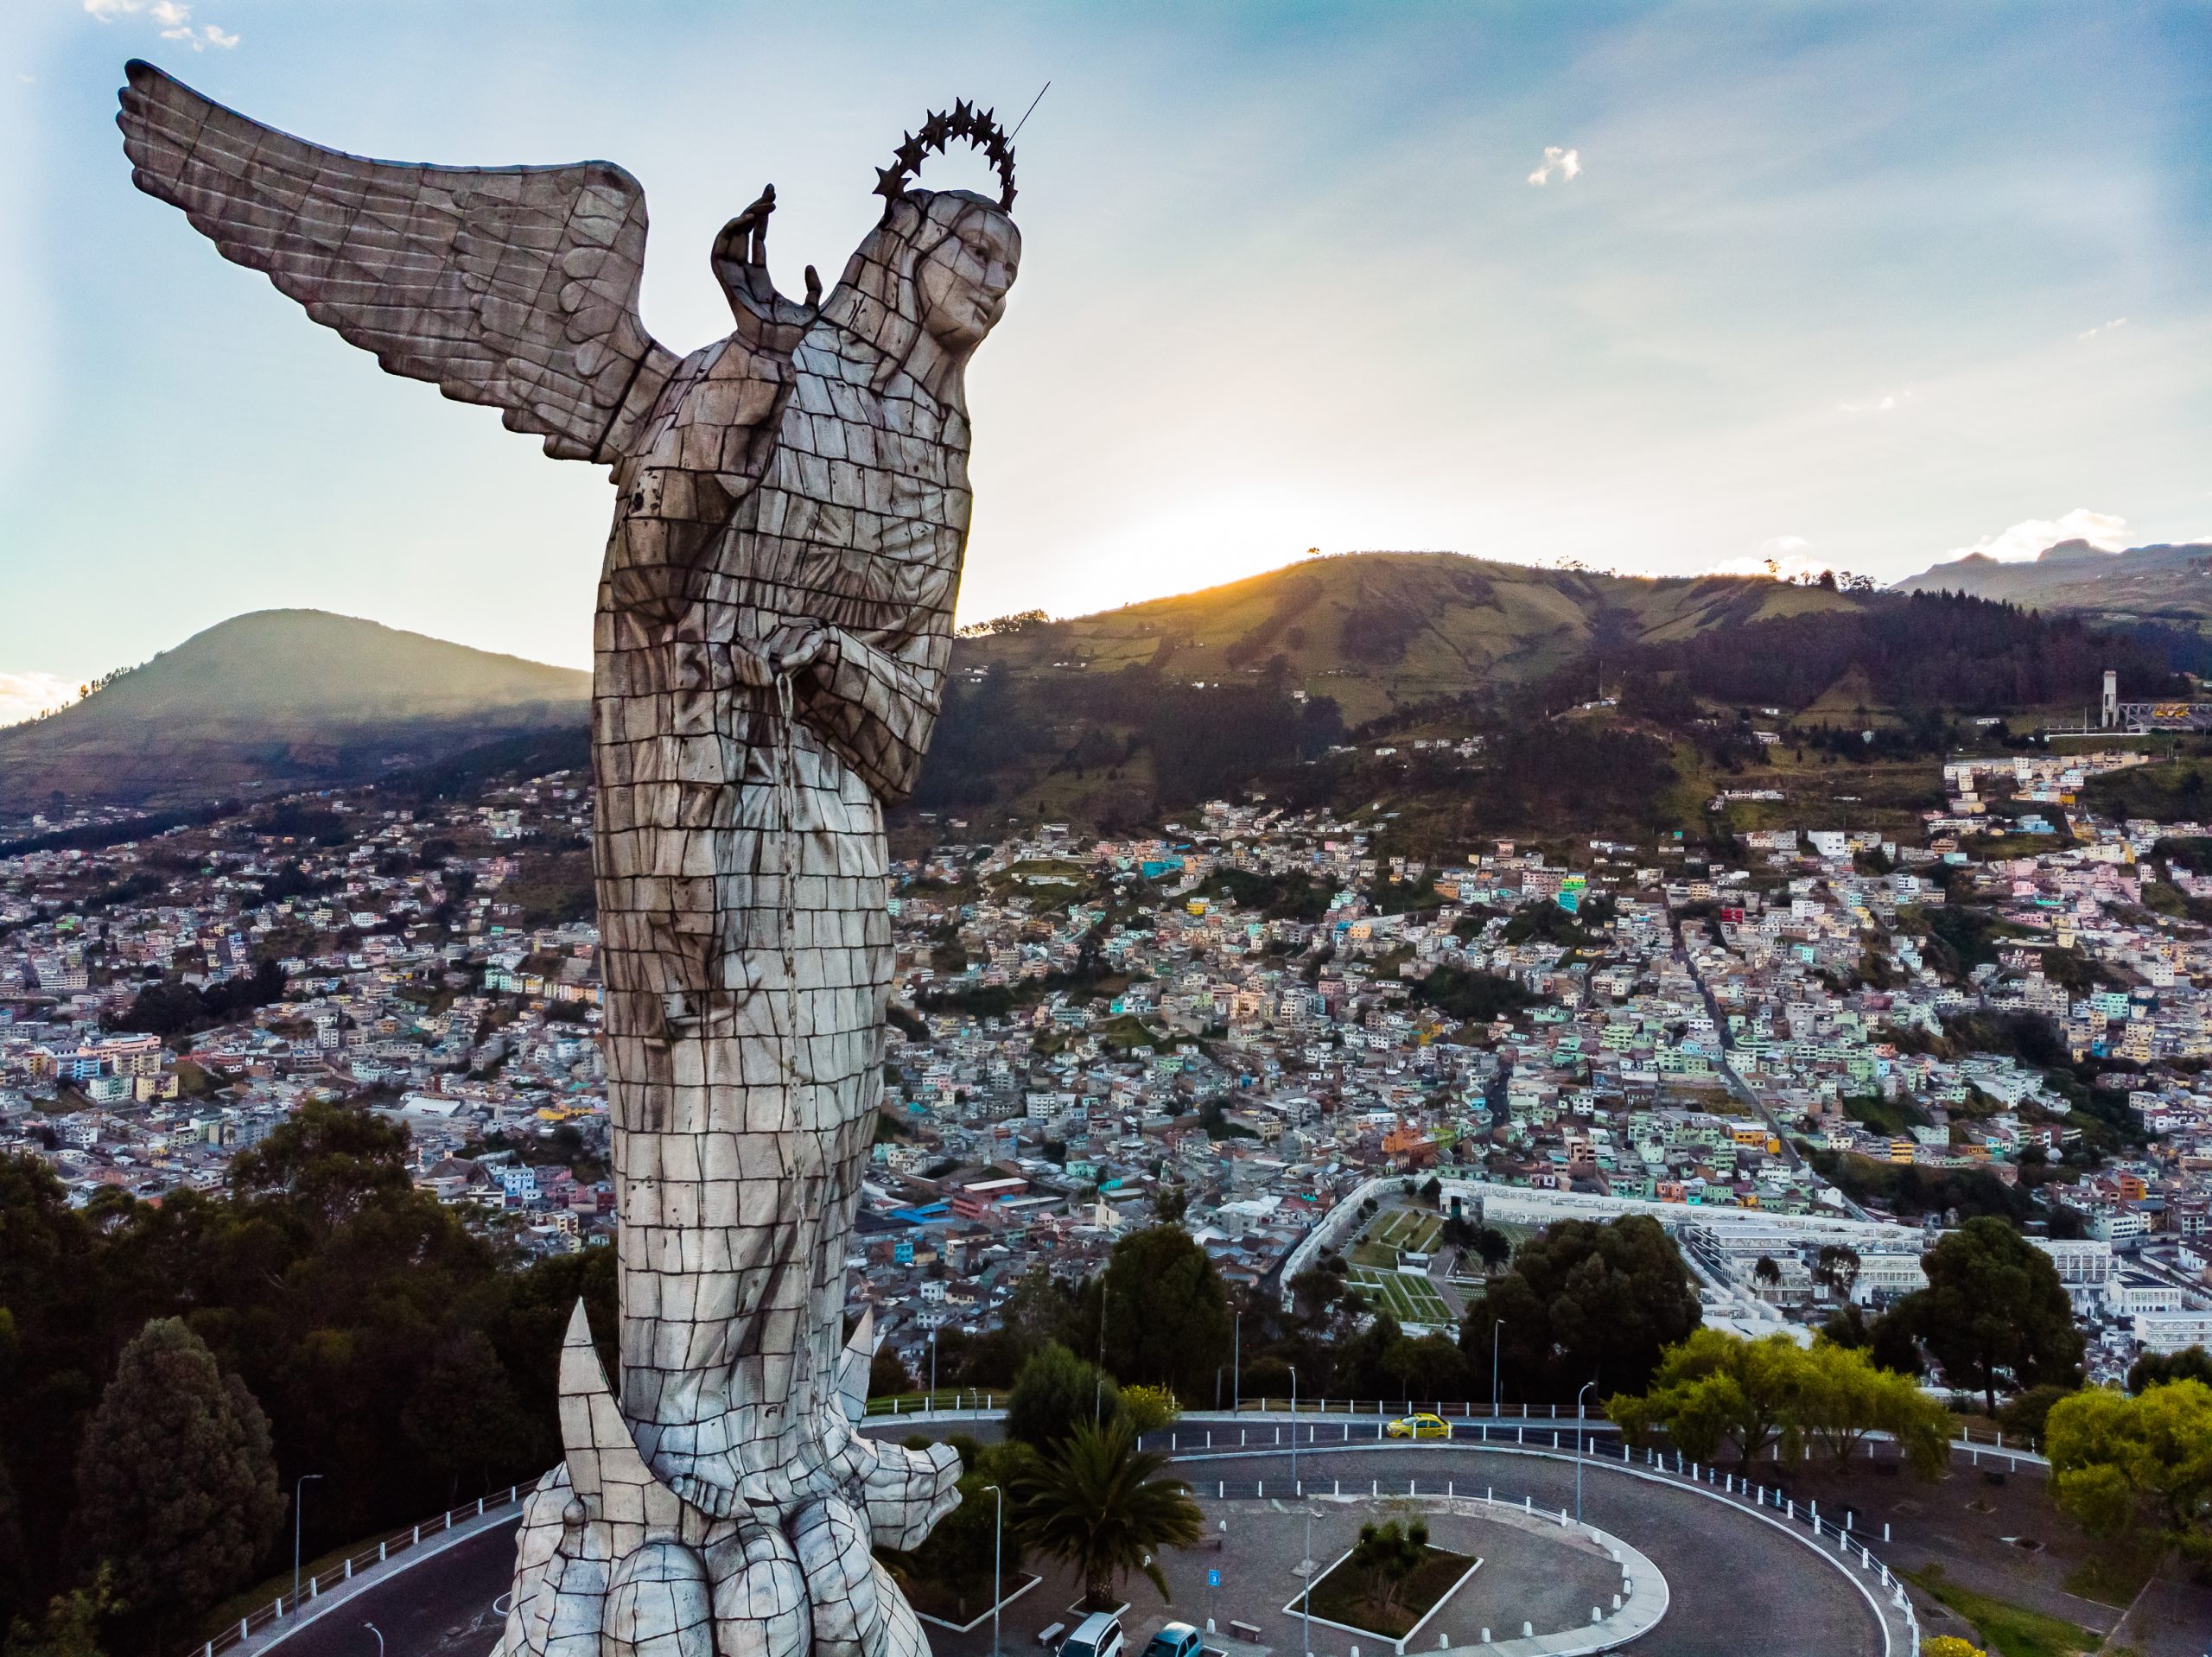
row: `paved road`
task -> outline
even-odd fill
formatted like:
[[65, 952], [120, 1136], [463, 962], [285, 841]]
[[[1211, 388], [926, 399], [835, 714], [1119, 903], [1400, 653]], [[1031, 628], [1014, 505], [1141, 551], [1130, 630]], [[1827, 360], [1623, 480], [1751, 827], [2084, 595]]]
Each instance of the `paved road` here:
[[[1583, 1507], [1588, 1521], [1633, 1541], [1668, 1577], [1672, 1603], [1663, 1623], [1637, 1643], [1637, 1657], [1708, 1657], [1718, 1649], [1789, 1653], [1794, 1657], [1881, 1657], [1882, 1640], [1873, 1614], [1837, 1570], [1791, 1538], [1749, 1516], [1681, 1489], [1631, 1479], [1592, 1464], [1586, 1475]], [[361, 1625], [374, 1621], [385, 1635], [387, 1657], [486, 1657], [503, 1626], [493, 1603], [506, 1592], [513, 1559], [513, 1527], [504, 1524], [467, 1540], [334, 1609], [279, 1647], [280, 1657], [377, 1657], [374, 1638]], [[1346, 1490], [1369, 1483], [1453, 1478], [1467, 1492], [1492, 1482], [1501, 1496], [1527, 1495], [1552, 1509], [1573, 1504], [1575, 1471], [1570, 1463], [1434, 1444], [1384, 1451], [1313, 1451], [1299, 1457], [1305, 1480], [1343, 1479]], [[1286, 1474], [1287, 1456], [1184, 1459], [1177, 1470], [1200, 1486], [1208, 1479], [1277, 1478]], [[967, 1640], [931, 1629], [932, 1645], [946, 1654], [988, 1650], [988, 1625]], [[1058, 1616], [1041, 1592], [1022, 1612]], [[1007, 1635], [1027, 1620], [1009, 1616]]]
[[[1873, 1612], [1834, 1565], [1758, 1519], [1683, 1489], [1634, 1479], [1592, 1463], [1584, 1478], [1584, 1514], [1588, 1521], [1622, 1537], [1645, 1552], [1667, 1577], [1672, 1602], [1663, 1622], [1633, 1647], [1637, 1657], [1711, 1657], [1719, 1651], [1789, 1653], [1793, 1657], [1882, 1657], [1883, 1636]], [[1540, 1507], [1573, 1507], [1576, 1471], [1571, 1463], [1434, 1444], [1402, 1450], [1303, 1453], [1299, 1472], [1310, 1490], [1318, 1480], [1342, 1478], [1346, 1491], [1379, 1479], [1387, 1492], [1393, 1482], [1453, 1479], [1464, 1492], [1493, 1482], [1500, 1497], [1530, 1495]], [[1281, 1478], [1287, 1472], [1287, 1456], [1180, 1461], [1176, 1470], [1202, 1489], [1205, 1479]]]
[[386, 1638], [386, 1657], [484, 1657], [500, 1635], [505, 1616], [493, 1606], [507, 1592], [515, 1558], [515, 1523], [510, 1522], [489, 1527], [334, 1608], [276, 1647], [276, 1657], [378, 1657], [376, 1638], [362, 1624], [373, 1622]]

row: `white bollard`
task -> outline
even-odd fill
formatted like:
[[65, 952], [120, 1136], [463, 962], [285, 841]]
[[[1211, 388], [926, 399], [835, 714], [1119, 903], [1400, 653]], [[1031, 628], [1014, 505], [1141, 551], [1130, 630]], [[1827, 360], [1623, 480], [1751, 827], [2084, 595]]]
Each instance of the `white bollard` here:
[[1486, 1627], [1480, 1628], [1479, 1643], [1486, 1646], [1491, 1644], [1491, 1630]]
[[1533, 1637], [1533, 1623], [1524, 1621], [1522, 1631], [1522, 1638], [1528, 1638]]
[[1623, 1603], [1621, 1595], [1617, 1592], [1612, 1596], [1612, 1609], [1617, 1612], [1622, 1609]]

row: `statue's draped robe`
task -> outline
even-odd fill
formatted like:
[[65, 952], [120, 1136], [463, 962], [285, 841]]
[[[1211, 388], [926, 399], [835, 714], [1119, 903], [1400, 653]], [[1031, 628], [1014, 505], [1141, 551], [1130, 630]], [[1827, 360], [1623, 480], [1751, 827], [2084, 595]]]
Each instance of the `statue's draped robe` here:
[[[874, 344], [827, 320], [813, 321], [787, 359], [736, 337], [689, 358], [671, 382], [628, 476], [600, 597], [595, 710], [600, 905], [624, 1271], [620, 1342], [622, 1407], [657, 1472], [721, 1482], [734, 1465], [756, 1499], [778, 1499], [759, 1479], [804, 1466], [834, 1414], [848, 1247], [879, 1093], [882, 1021], [893, 970], [882, 807], [910, 792], [940, 699], [958, 564], [969, 516], [966, 416], [916, 384]], [[781, 625], [812, 620], [834, 629], [831, 662], [793, 675], [785, 689], [754, 665]]]

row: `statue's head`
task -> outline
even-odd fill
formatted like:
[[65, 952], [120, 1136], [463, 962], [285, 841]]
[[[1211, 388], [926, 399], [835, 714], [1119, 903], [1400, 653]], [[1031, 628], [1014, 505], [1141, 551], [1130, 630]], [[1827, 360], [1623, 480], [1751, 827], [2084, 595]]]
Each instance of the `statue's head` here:
[[[1014, 194], [1012, 149], [988, 111], [976, 111], [963, 102], [950, 114], [931, 114], [919, 136], [908, 136], [890, 168], [880, 170], [877, 191], [887, 201], [882, 219], [854, 254], [839, 284], [822, 309], [823, 320], [875, 347], [882, 355], [875, 378], [880, 386], [903, 366], [922, 369], [938, 393], [957, 402], [959, 370], [998, 321], [1018, 269], [1021, 239], [1009, 213]], [[997, 200], [967, 191], [930, 191], [912, 187], [910, 181], [924, 155], [963, 138], [984, 150], [999, 172], [1002, 189]]]
[[950, 354], [965, 358], [998, 321], [1019, 266], [1021, 238], [1010, 216], [986, 199], [963, 192], [934, 193], [923, 213], [925, 224], [944, 219], [944, 234], [927, 236], [915, 270], [914, 281], [921, 327]]

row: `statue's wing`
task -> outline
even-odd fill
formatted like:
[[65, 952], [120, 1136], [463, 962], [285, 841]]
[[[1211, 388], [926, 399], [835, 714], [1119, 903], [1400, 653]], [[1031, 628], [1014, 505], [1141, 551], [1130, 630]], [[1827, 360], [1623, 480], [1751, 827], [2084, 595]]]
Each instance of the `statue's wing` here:
[[645, 332], [637, 302], [648, 224], [641, 186], [622, 169], [601, 161], [553, 167], [471, 168], [378, 162], [317, 147], [216, 105], [149, 64], [131, 61], [118, 117], [138, 187], [181, 208], [230, 260], [262, 270], [316, 321], [375, 355], [388, 371], [436, 383], [447, 397], [500, 408], [509, 429], [543, 435], [548, 454], [609, 464], [621, 457], [677, 363]]

